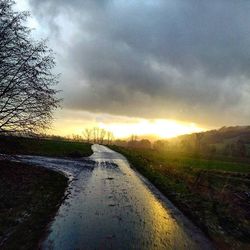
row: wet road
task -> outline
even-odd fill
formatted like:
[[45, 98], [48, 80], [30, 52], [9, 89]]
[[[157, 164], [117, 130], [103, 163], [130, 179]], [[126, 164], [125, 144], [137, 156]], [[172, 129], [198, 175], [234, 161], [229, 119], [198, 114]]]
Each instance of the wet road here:
[[[125, 158], [119, 154], [103, 146], [93, 144], [92, 148], [94, 152], [89, 161], [72, 163], [74, 162], [63, 163], [58, 160], [50, 163], [51, 167], [69, 174], [72, 178], [69, 188], [70, 194], [61, 206], [54, 220], [50, 226], [48, 235], [41, 245], [43, 249], [157, 249], [212, 249], [210, 243], [197, 228], [190, 223], [159, 191], [131, 168]], [[42, 166], [49, 159], [40, 157], [40, 162]]]

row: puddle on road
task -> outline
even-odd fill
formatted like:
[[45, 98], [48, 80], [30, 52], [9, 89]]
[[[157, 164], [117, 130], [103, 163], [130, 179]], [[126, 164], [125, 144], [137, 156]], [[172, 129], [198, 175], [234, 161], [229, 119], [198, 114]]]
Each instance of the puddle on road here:
[[103, 146], [95, 145], [93, 147], [94, 154], [90, 158], [89, 163], [66, 163], [59, 167], [55, 161], [50, 162], [50, 167], [64, 171], [71, 174], [74, 178], [70, 184], [70, 194], [66, 200], [61, 206], [56, 217], [50, 226], [50, 232], [42, 245], [42, 249], [157, 249], [211, 249], [212, 247], [210, 243], [197, 228], [192, 225], [161, 193], [135, 171], [131, 169], [125, 158], [119, 154]]
[[72, 180], [77, 177], [80, 172], [84, 170], [91, 171], [93, 170], [95, 162], [94, 161], [89, 159], [75, 160], [56, 158], [46, 157], [40, 156], [24, 155], [20, 155], [18, 156], [17, 156], [16, 160], [24, 161], [24, 162], [42, 166], [62, 173], [67, 176], [70, 180]]

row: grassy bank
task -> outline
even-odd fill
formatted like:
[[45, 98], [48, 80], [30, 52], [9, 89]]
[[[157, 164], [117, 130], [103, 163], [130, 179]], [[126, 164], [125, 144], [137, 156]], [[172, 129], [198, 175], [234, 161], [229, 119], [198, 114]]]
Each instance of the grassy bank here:
[[77, 142], [57, 140], [50, 140], [35, 138], [30, 138], [7, 136], [3, 137], [3, 135], [0, 139], [0, 153], [13, 154], [39, 155], [47, 156], [62, 157], [81, 157], [88, 156], [92, 154], [91, 145], [86, 143], [81, 142]]
[[31, 166], [21, 163], [17, 163], [6, 161], [0, 161], [0, 249], [36, 249], [39, 241], [45, 230], [45, 228], [51, 218], [56, 212], [61, 201], [64, 195], [65, 190], [67, 186], [67, 178], [60, 174], [41, 167]]
[[153, 150], [130, 149], [113, 146], [113, 149], [125, 155], [133, 166], [153, 183], [178, 207], [190, 218], [216, 243], [218, 247], [228, 249], [247, 249], [250, 245], [250, 166], [249, 164], [209, 160], [182, 156], [175, 154], [158, 152]]

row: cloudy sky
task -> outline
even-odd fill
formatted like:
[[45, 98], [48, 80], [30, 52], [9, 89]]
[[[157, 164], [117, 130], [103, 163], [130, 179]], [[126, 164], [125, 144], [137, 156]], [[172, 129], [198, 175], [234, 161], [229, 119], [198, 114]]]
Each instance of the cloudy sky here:
[[17, 0], [17, 8], [30, 10], [33, 18], [29, 20], [29, 25], [36, 28], [34, 37], [48, 37], [50, 45], [56, 53], [57, 71], [61, 73], [59, 88], [64, 99], [61, 110], [56, 112], [55, 129], [60, 133], [78, 132], [85, 126], [99, 124], [112, 127], [127, 124], [129, 129], [135, 129], [136, 124], [153, 124], [152, 128], [157, 129], [157, 124], [161, 123], [163, 128], [170, 129], [173, 124], [183, 125], [182, 133], [201, 128], [207, 129], [228, 125], [244, 125], [250, 122], [250, 1], [241, 0], [90, 0]]

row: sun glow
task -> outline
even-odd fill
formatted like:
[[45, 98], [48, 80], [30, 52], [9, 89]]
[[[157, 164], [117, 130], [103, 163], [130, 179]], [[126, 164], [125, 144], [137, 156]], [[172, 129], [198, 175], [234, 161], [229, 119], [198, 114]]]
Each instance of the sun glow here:
[[184, 134], [192, 133], [201, 131], [203, 130], [196, 125], [197, 124], [191, 123], [183, 123], [172, 120], [162, 120], [159, 119], [155, 120], [143, 120], [137, 123], [131, 123], [125, 124], [127, 123], [121, 124], [123, 123], [102, 124], [99, 124], [100, 127], [109, 130], [113, 132], [116, 137], [120, 138], [124, 138], [130, 136], [131, 134], [135, 134], [139, 136], [142, 135], [155, 135], [161, 138], [169, 138]]
[[143, 135], [148, 136], [159, 138], [169, 138], [184, 134], [199, 132], [203, 130], [198, 124], [168, 119], [147, 119], [131, 117], [121, 116], [117, 116], [105, 114], [96, 114], [85, 112], [69, 111], [58, 112], [52, 128], [50, 132], [51, 134], [55, 134], [63, 136], [68, 136], [73, 134], [83, 136], [83, 133], [86, 128], [90, 128], [97, 127], [102, 128], [113, 133], [116, 138], [128, 138], [133, 134], [142, 137]]

